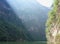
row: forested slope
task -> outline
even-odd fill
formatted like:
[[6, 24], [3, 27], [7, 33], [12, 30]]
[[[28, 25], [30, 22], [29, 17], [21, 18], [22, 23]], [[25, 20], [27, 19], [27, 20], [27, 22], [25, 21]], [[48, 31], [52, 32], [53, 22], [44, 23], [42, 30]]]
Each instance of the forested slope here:
[[22, 23], [22, 20], [14, 13], [12, 8], [7, 4], [6, 0], [0, 0], [0, 41], [12, 40], [17, 41], [15, 40], [20, 40], [21, 38], [25, 38], [21, 36], [24, 36], [22, 30], [25, 29]]

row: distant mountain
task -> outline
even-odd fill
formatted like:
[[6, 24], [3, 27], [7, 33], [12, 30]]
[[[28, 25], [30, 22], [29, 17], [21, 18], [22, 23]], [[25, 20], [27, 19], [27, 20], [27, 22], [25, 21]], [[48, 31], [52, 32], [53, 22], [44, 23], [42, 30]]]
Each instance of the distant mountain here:
[[45, 31], [45, 24], [48, 17], [48, 15], [47, 15], [50, 9], [46, 7], [45, 7], [40, 4], [35, 0], [7, 0], [7, 1], [16, 13], [19, 17], [21, 19], [22, 19], [25, 26], [26, 27], [29, 34], [28, 35], [24, 34], [27, 36], [30, 36], [28, 38], [32, 40], [46, 40]]
[[[36, 0], [7, 0], [7, 1], [13, 9], [15, 12], [19, 16], [19, 18], [23, 20], [23, 22], [26, 28], [26, 27], [28, 32], [26, 33], [26, 31], [24, 31], [26, 37], [27, 36], [28, 39], [30, 40], [46, 40], [46, 36], [45, 36], [45, 24], [48, 17], [48, 13], [50, 9], [41, 5], [41, 4], [39, 4]], [[28, 33], [28, 34], [27, 34]]]

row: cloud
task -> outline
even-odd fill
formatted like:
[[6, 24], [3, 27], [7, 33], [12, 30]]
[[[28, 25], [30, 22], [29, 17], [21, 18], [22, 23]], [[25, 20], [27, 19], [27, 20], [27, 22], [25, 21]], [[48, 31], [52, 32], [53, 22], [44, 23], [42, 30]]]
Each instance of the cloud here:
[[50, 8], [53, 2], [53, 0], [35, 0], [42, 5]]

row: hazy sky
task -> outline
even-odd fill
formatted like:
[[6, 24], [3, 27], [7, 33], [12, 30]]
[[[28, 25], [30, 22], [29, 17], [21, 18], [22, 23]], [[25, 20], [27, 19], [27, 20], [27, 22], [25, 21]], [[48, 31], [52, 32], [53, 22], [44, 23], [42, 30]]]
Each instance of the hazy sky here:
[[49, 7], [50, 8], [53, 2], [53, 0], [36, 0], [36, 1], [44, 6]]
[[[50, 8], [53, 2], [53, 0], [36, 0], [38, 3], [49, 8]], [[21, 0], [13, 0], [15, 1], [11, 0], [6, 0], [10, 2], [9, 3], [19, 2], [19, 4]], [[22, 0], [26, 2], [29, 0]], [[31, 0], [31, 1], [32, 1], [33, 0]]]

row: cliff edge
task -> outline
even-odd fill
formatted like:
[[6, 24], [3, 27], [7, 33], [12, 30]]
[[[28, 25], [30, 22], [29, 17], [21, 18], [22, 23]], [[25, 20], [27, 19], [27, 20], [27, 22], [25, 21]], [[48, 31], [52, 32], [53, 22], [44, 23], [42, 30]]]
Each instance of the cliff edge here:
[[46, 25], [46, 35], [48, 42], [48, 44], [60, 44], [59, 40], [60, 42], [60, 0], [54, 0], [54, 3], [52, 9], [49, 13], [48, 18]]

